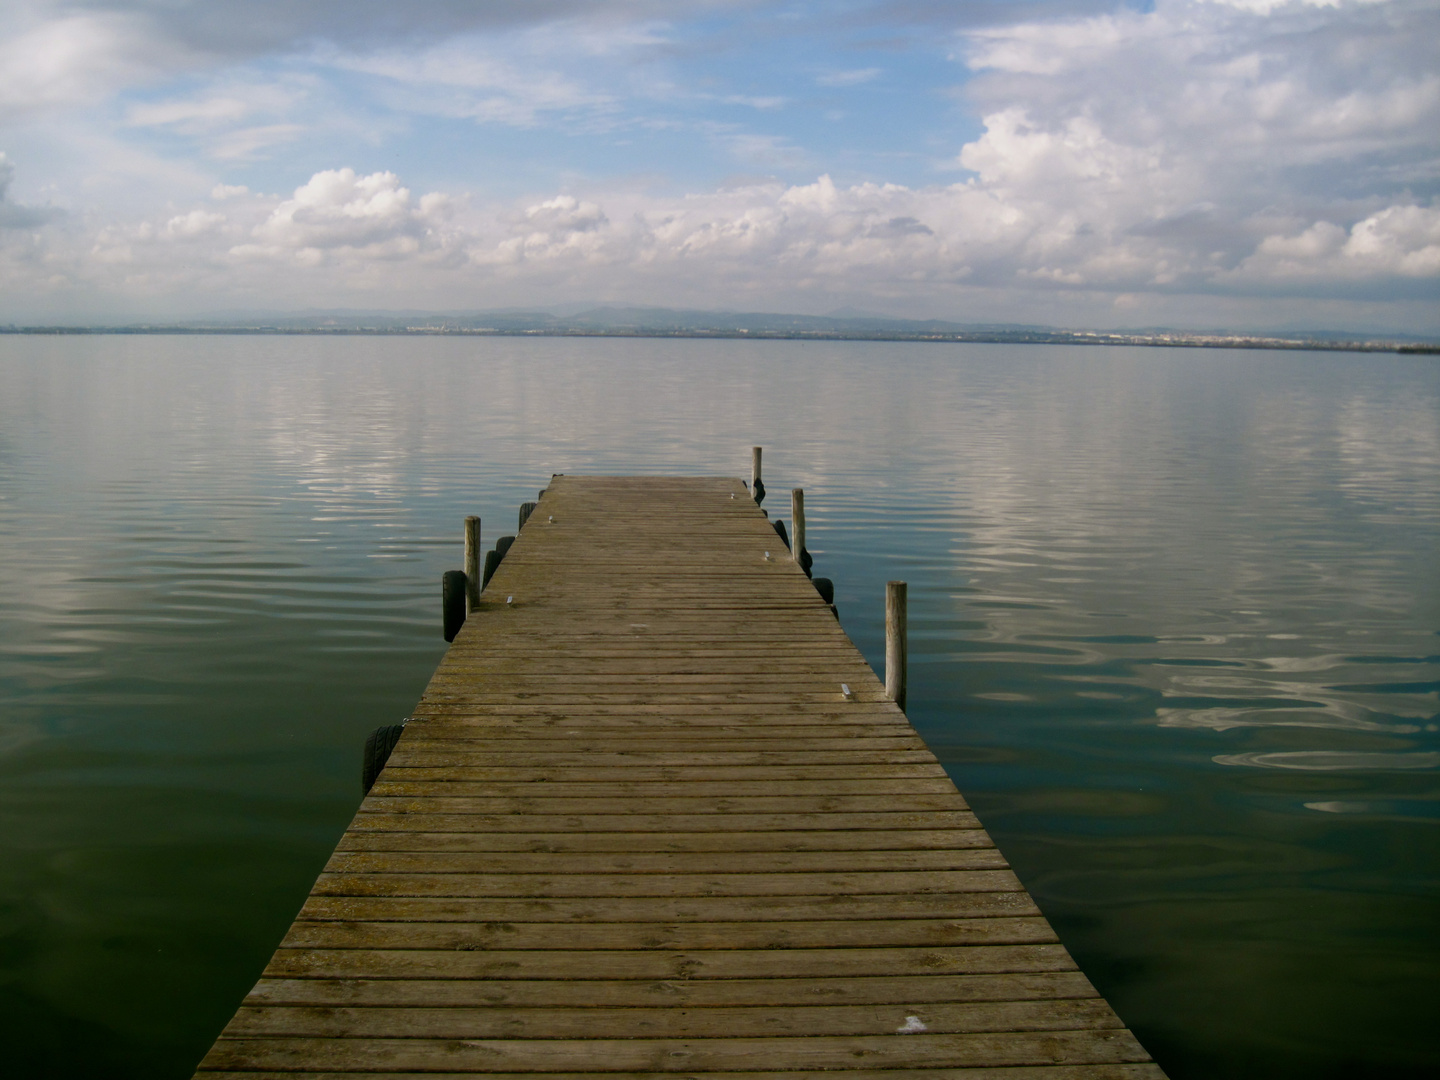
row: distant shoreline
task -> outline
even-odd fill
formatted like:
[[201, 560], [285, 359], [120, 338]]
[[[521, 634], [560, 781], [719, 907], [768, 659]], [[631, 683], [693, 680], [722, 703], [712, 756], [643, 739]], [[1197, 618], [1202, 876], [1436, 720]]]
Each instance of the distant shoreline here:
[[628, 327], [471, 327], [429, 326], [381, 327], [353, 326], [290, 327], [270, 325], [228, 326], [139, 325], [129, 326], [0, 326], [0, 334], [20, 336], [76, 335], [369, 336], [546, 337], [835, 341], [1133, 346], [1173, 348], [1262, 349], [1298, 351], [1363, 352], [1440, 355], [1440, 342], [1401, 342], [1379, 339], [1338, 340], [1234, 334], [1165, 333], [1161, 334], [1072, 331], [889, 331]]

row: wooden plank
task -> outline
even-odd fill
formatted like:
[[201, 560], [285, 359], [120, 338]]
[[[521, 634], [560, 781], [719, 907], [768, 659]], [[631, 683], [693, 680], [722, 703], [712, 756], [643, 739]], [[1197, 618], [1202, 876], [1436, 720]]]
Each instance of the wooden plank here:
[[[573, 705], [606, 705], [627, 706], [650, 704], [672, 706], [740, 703], [761, 706], [795, 703], [821, 705], [833, 705], [846, 700], [838, 686], [842, 680], [836, 679], [835, 690], [801, 691], [786, 693], [782, 688], [770, 693], [761, 690], [726, 693], [698, 693], [672, 692], [646, 693], [617, 690], [604, 692], [586, 692], [582, 690], [551, 694], [520, 690], [514, 691], [436, 692], [429, 700], [442, 705], [462, 701], [472, 705], [518, 705], [543, 697], [554, 707], [567, 707]], [[873, 691], [852, 687], [854, 703], [884, 703], [883, 689]]]
[[[609, 814], [645, 815], [649, 814], [782, 815], [839, 815], [863, 813], [909, 813], [970, 809], [956, 791], [919, 791], [904, 794], [760, 795], [729, 798], [710, 796], [629, 795], [617, 798], [595, 797], [548, 797], [546, 788], [537, 783], [533, 797], [369, 797], [361, 803], [360, 813], [523, 814], [548, 815]], [[733, 822], [717, 822], [716, 828], [732, 827]], [[814, 827], [824, 827], [824, 817], [814, 823]]]
[[633, 922], [666, 924], [692, 922], [940, 918], [970, 918], [990, 916], [1036, 916], [1040, 913], [1026, 893], [1018, 892], [973, 892], [903, 896], [842, 895], [823, 898], [808, 896], [751, 898], [709, 897], [584, 898], [466, 899], [438, 898], [309, 896], [297, 919], [304, 921], [395, 922], [405, 921], [486, 923], [495, 922]]
[[829, 920], [821, 922], [685, 922], [660, 927], [636, 922], [535, 923], [513, 922], [462, 923], [297, 921], [282, 941], [281, 948], [342, 949], [547, 949], [568, 951], [674, 949], [749, 949], [965, 945], [970, 944], [1035, 944], [1057, 940], [1045, 920], [1037, 915], [962, 919]]
[[[647, 798], [720, 798], [765, 795], [776, 796], [791, 795], [904, 795], [917, 791], [931, 795], [945, 795], [950, 781], [942, 776], [908, 779], [849, 780], [669, 780], [574, 780], [552, 780], [545, 790], [551, 798], [578, 798], [623, 799], [641, 795]], [[511, 780], [477, 780], [449, 779], [445, 769], [386, 769], [387, 778], [373, 786], [374, 798], [417, 798], [446, 795], [485, 798], [529, 795], [534, 790], [528, 783]]]
[[700, 767], [768, 766], [790, 770], [835, 765], [913, 765], [935, 770], [922, 775], [944, 775], [929, 750], [813, 750], [803, 755], [804, 766], [795, 765], [796, 757], [782, 749], [720, 751], [701, 749], [668, 750], [635, 748], [613, 753], [598, 749], [532, 752], [492, 747], [473, 749], [473, 744], [456, 741], [451, 746], [437, 745], [437, 740], [409, 742], [396, 747], [391, 757], [398, 767], [474, 766], [487, 765], [496, 768], [546, 767], [597, 770], [609, 766], [675, 766]]
[[878, 977], [697, 980], [471, 980], [415, 979], [399, 980], [262, 978], [245, 998], [245, 1005], [372, 1007], [376, 1006], [459, 1007], [501, 1006], [570, 1008], [681, 1006], [695, 1008], [736, 1006], [783, 1007], [824, 1002], [836, 1005], [951, 1003], [982, 1001], [1061, 1000], [1098, 997], [1093, 987], [1080, 971], [1043, 971], [1019, 973]]
[[833, 873], [1003, 868], [1008, 865], [981, 829], [976, 829], [972, 846], [943, 849], [883, 850], [840, 849], [803, 851], [602, 852], [546, 851], [508, 852], [368, 850], [338, 850], [327, 861], [325, 874], [404, 874], [409, 875], [466, 874], [514, 875], [529, 874], [614, 874], [676, 876], [696, 874], [762, 877], [771, 873]]
[[[703, 755], [706, 762], [725, 762], [736, 750], [738, 741], [733, 734], [727, 738], [708, 733], [652, 734], [606, 733], [575, 732], [559, 737], [487, 734], [485, 754], [586, 754], [588, 763], [599, 764], [592, 755], [607, 753], [623, 754], [630, 760], [656, 753]], [[782, 755], [779, 760], [793, 764], [795, 754], [805, 754], [810, 761], [831, 760], [808, 757], [812, 753], [909, 752], [924, 755], [908, 759], [930, 762], [935, 760], [917, 736], [881, 736], [854, 734], [844, 737], [805, 737], [793, 734], [794, 729], [786, 729], [790, 734], [747, 738], [748, 754]], [[438, 730], [431, 724], [407, 737], [406, 753], [429, 752], [451, 755], [474, 753], [474, 734]]]
[[552, 722], [582, 725], [595, 717], [604, 717], [607, 724], [632, 722], [684, 724], [688, 722], [734, 725], [738, 722], [752, 723], [795, 723], [798, 717], [807, 723], [836, 724], [849, 723], [909, 725], [900, 712], [879, 711], [842, 698], [838, 701], [819, 703], [780, 700], [775, 702], [738, 704], [729, 701], [697, 703], [668, 703], [663, 705], [649, 701], [630, 703], [568, 703], [562, 708], [547, 702], [522, 701], [486, 705], [460, 700], [443, 703], [418, 702], [412, 714], [419, 721], [453, 718], [482, 724], [506, 722], [511, 718], [542, 717]]
[[575, 832], [515, 833], [476, 831], [420, 832], [347, 832], [337, 846], [337, 852], [540, 852], [563, 853], [594, 852], [699, 852], [825, 852], [849, 850], [910, 852], [922, 850], [942, 851], [965, 848], [993, 847], [992, 841], [978, 825], [968, 829], [781, 831], [757, 832]]
[[907, 976], [923, 978], [936, 974], [1012, 973], [1078, 970], [1062, 946], [1056, 944], [996, 944], [988, 945], [909, 948], [775, 949], [741, 950], [614, 950], [566, 951], [522, 950], [278, 949], [264, 973], [271, 978], [377, 978], [667, 980], [797, 978], [842, 978], [873, 976]]
[[[432, 780], [496, 780], [500, 782], [538, 782], [581, 783], [587, 781], [608, 783], [641, 782], [682, 782], [686, 780], [760, 780], [781, 785], [788, 780], [849, 779], [854, 780], [907, 779], [942, 779], [946, 771], [938, 765], [907, 765], [895, 765], [716, 765], [619, 765], [586, 767], [573, 765], [489, 766], [458, 765], [435, 769]], [[902, 801], [904, 806], [921, 809], [920, 795], [890, 798], [890, 807]], [[773, 802], [757, 797], [745, 802], [756, 809], [767, 809]], [[856, 796], [847, 800], [853, 808], [863, 808], [865, 799]], [[543, 796], [545, 788], [535, 788], [537, 796]], [[793, 799], [798, 810], [802, 799]], [[948, 805], [964, 805], [962, 800]]]
[[[1020, 883], [1007, 868], [957, 870], [787, 873], [643, 873], [639, 874], [597, 873], [335, 873], [321, 872], [312, 891], [318, 895], [497, 896], [764, 896], [905, 893], [971, 891], [1014, 891]], [[996, 851], [991, 856], [995, 863], [1003, 865], [1003, 860]]]
[[[649, 739], [660, 745], [682, 747], [707, 740], [730, 739], [733, 747], [771, 748], [791, 730], [800, 738], [835, 740], [858, 738], [908, 738], [909, 724], [866, 715], [863, 706], [845, 700], [837, 689], [841, 712], [831, 712], [800, 723], [784, 705], [769, 703], [753, 705], [755, 713], [738, 715], [713, 702], [681, 702], [662, 707], [610, 701], [572, 702], [541, 710], [530, 707], [532, 699], [476, 705], [489, 711], [483, 715], [451, 710], [446, 701], [415, 717], [410, 725], [417, 728], [417, 742], [433, 737], [443, 739], [515, 739], [528, 730], [541, 739], [610, 738], [625, 740]], [[826, 725], [819, 731], [813, 730], [817, 722]]]
[[691, 1076], [730, 1080], [889, 1080], [902, 1072], [947, 1080], [1163, 1080], [1163, 1075], [1076, 966], [966, 803], [784, 548], [742, 485], [730, 478], [555, 477], [468, 617], [393, 752], [260, 980], [200, 1066], [197, 1076], [359, 1078], [487, 1076], [515, 1080]]
[[922, 1005], [790, 1007], [780, 1012], [760, 1007], [714, 1007], [705, 1009], [645, 1008], [508, 1008], [489, 1006], [474, 1008], [371, 1008], [247, 1007], [238, 1012], [229, 1037], [286, 1037], [343, 1038], [361, 1030], [370, 1038], [470, 1039], [475, 1038], [732, 1038], [761, 1033], [768, 1036], [885, 1035], [904, 1028], [916, 1014], [928, 1031], [939, 1033], [1049, 1031], [1119, 1028], [1121, 1022], [1101, 999], [1088, 999]]
[[[812, 831], [812, 835], [863, 830], [943, 828], [947, 826], [968, 830], [975, 827], [975, 817], [964, 809], [950, 811], [904, 812], [893, 813], [727, 814], [606, 814], [572, 813], [563, 815], [563, 826], [571, 836], [592, 832], [666, 833], [686, 830], [699, 833], [727, 833], [732, 830]], [[363, 810], [355, 818], [346, 836], [374, 832], [412, 831], [431, 832], [512, 831], [527, 834], [556, 827], [555, 815], [496, 813], [452, 813], [421, 811], [402, 813]], [[425, 800], [405, 800], [409, 806], [426, 806]], [[372, 799], [366, 805], [379, 806], [388, 800]]]
[[511, 740], [490, 750], [473, 748], [447, 749], [442, 742], [417, 740], [392, 752], [395, 769], [442, 769], [447, 767], [536, 768], [595, 770], [629, 766], [652, 768], [718, 768], [761, 767], [792, 770], [830, 766], [902, 766], [929, 770], [914, 775], [946, 775], [928, 751], [867, 747], [862, 740], [854, 749], [816, 750], [812, 754], [787, 756], [774, 740], [745, 743], [736, 737], [729, 752], [707, 751], [686, 740], [672, 741], [659, 736], [653, 740], [621, 741], [602, 739], [571, 741], [567, 747], [546, 753], [540, 747], [526, 747]]
[[[1164, 1073], [1151, 1062], [1101, 1064], [943, 1068], [909, 1071], [928, 1080], [1164, 1080]], [[599, 1074], [593, 1072], [547, 1071], [542, 1074], [488, 1071], [484, 1074], [497, 1080], [534, 1080], [538, 1074], [556, 1080], [594, 1080], [598, 1075], [610, 1080], [660, 1080], [677, 1076], [675, 1072], [633, 1071], [611, 1071]], [[682, 1075], [707, 1080], [834, 1080], [834, 1075], [828, 1072], [728, 1070], [720, 1072], [687, 1068]], [[234, 1077], [246, 1080], [294, 1080], [301, 1075], [307, 1080], [353, 1080], [357, 1073], [307, 1070], [300, 1074], [288, 1069], [282, 1072], [265, 1070], [257, 1071], [247, 1069], [242, 1072], [206, 1070], [203, 1075], [209, 1077]], [[896, 1080], [894, 1070], [851, 1069], [841, 1074], [848, 1080]], [[477, 1073], [427, 1070], [423, 1075], [428, 1080], [471, 1080]], [[369, 1080], [414, 1080], [415, 1072], [368, 1071], [363, 1074]]]
[[791, 1069], [836, 1070], [853, 1066], [859, 1059], [872, 1068], [918, 1068], [1143, 1061], [1149, 1057], [1125, 1029], [1100, 1030], [955, 1034], [917, 1034], [872, 1036], [755, 1037], [749, 1038], [677, 1040], [644, 1038], [624, 1039], [378, 1039], [355, 1037], [334, 1039], [266, 1038], [221, 1038], [202, 1064], [202, 1069], [339, 1067], [360, 1071], [388, 1069], [422, 1072], [438, 1068], [477, 1072], [506, 1071], [529, 1072], [593, 1068], [598, 1063], [608, 1064], [608, 1071], [654, 1069], [666, 1071], [729, 1070], [766, 1067], [781, 1057]]

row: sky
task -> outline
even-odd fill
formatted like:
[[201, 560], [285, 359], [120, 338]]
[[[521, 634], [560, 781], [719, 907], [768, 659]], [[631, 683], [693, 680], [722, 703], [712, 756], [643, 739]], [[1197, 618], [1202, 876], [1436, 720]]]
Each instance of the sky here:
[[463, 311], [608, 303], [739, 311], [864, 314], [1063, 326], [1440, 334], [1440, 0], [800, 0], [233, 0], [0, 0], [0, 323], [107, 322], [321, 309]]

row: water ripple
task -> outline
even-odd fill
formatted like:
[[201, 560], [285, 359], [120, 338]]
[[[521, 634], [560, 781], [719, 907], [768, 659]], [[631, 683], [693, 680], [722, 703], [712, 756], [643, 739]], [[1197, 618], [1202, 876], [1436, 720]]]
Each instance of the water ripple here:
[[1372, 771], [1427, 770], [1440, 768], [1440, 752], [1387, 753], [1383, 752], [1363, 752], [1291, 751], [1293, 752], [1249, 753], [1213, 756], [1212, 760], [1223, 765], [1313, 771]]

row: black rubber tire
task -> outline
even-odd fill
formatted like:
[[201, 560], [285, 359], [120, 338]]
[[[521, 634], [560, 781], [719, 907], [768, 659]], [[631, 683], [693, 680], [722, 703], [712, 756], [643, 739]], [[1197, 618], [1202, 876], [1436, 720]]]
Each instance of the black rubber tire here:
[[799, 561], [801, 567], [809, 577], [814, 563], [813, 558], [808, 551], [808, 549], [802, 548], [800, 552]]
[[442, 577], [442, 617], [444, 640], [451, 643], [465, 622], [466, 616], [466, 593], [467, 579], [464, 571], [445, 571]]
[[762, 480], [756, 478], [752, 495], [757, 506], [761, 504], [765, 498], [766, 490]]
[[482, 590], [487, 586], [501, 560], [499, 555], [494, 549], [486, 553], [482, 577], [482, 582], [481, 586]]
[[834, 605], [834, 585], [832, 580], [824, 577], [817, 577], [812, 579], [812, 583], [815, 587], [821, 598], [828, 605]]
[[523, 528], [531, 515], [538, 506], [538, 502], [525, 502], [520, 505], [519, 509], [517, 531]]
[[367, 795], [384, 767], [403, 730], [404, 724], [380, 726], [367, 737], [364, 749], [362, 764], [362, 792]]
[[497, 539], [494, 550], [502, 561], [515, 541], [516, 537], [512, 535], [510, 536], [502, 536]]
[[789, 538], [785, 524], [783, 520], [777, 520], [772, 523], [774, 529], [787, 550], [789, 550], [790, 546]]

